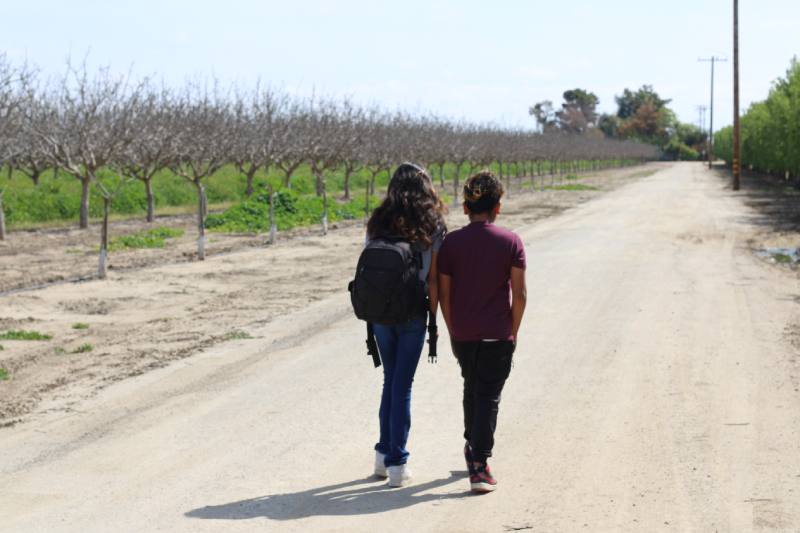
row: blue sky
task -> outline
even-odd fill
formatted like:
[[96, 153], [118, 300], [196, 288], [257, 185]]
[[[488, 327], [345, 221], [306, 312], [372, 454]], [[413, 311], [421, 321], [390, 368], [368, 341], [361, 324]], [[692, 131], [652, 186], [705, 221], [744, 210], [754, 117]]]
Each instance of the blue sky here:
[[[359, 102], [415, 111], [430, 111], [451, 117], [533, 127], [527, 106], [543, 99], [560, 101], [563, 90], [581, 86], [599, 95], [601, 111], [615, 111], [614, 94], [651, 83], [685, 122], [698, 122], [697, 105], [709, 103], [709, 65], [696, 62], [699, 56], [732, 56], [732, 0], [621, 0], [560, 2], [537, 0], [500, 1], [445, 0], [390, 2], [347, 0], [229, 0], [225, 2], [202, 0], [26, 1], [3, 6], [0, 48], [15, 60], [28, 59], [48, 75], [61, 72], [67, 56], [80, 59], [89, 51], [89, 63], [163, 77], [170, 84], [212, 74], [222, 80], [247, 84], [259, 79], [291, 92], [349, 96]], [[772, 81], [784, 73], [793, 55], [800, 55], [796, 26], [800, 18], [800, 3], [796, 0], [740, 0], [742, 105], [765, 98]], [[718, 66], [715, 125], [723, 125], [732, 121], [732, 63]]]

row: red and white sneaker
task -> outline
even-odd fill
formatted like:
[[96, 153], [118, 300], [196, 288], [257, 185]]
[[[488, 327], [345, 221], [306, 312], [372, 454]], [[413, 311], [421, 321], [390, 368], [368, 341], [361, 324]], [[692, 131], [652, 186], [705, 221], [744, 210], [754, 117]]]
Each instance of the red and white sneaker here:
[[485, 463], [474, 463], [475, 473], [470, 476], [470, 483], [472, 492], [484, 494], [496, 490], [497, 486], [497, 480], [491, 473], [489, 466]]

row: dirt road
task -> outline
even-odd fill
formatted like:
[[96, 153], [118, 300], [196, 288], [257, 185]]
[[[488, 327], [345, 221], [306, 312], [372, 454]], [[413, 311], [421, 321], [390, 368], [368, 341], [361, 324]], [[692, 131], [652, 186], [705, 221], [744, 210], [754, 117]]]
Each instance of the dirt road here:
[[422, 363], [415, 383], [410, 463], [416, 475], [414, 485], [397, 491], [370, 477], [380, 378], [363, 351], [362, 326], [350, 317], [345, 294], [336, 292], [263, 325], [251, 325], [252, 338], [213, 346], [203, 353], [108, 388], [64, 412], [0, 430], [0, 531], [647, 531], [800, 531], [800, 360], [794, 339], [799, 290], [796, 275], [760, 262], [746, 245], [760, 230], [751, 211], [699, 165], [676, 165], [545, 221], [520, 227], [529, 258], [529, 305], [511, 378], [504, 393], [493, 466], [501, 485], [497, 493], [481, 497], [469, 496], [462, 465], [458, 368], [444, 342], [438, 366]]

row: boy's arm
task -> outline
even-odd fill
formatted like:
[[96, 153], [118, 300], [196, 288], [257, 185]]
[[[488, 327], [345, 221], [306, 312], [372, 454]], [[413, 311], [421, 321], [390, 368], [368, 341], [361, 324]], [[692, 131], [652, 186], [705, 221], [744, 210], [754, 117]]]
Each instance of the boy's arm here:
[[512, 303], [511, 309], [512, 313], [512, 333], [515, 342], [517, 341], [518, 331], [520, 327], [526, 306], [527, 293], [525, 277], [525, 269], [512, 266], [510, 279], [511, 281]]
[[449, 333], [452, 333], [450, 307], [450, 297], [451, 277], [440, 272], [438, 276], [438, 295], [443, 317], [447, 326]]

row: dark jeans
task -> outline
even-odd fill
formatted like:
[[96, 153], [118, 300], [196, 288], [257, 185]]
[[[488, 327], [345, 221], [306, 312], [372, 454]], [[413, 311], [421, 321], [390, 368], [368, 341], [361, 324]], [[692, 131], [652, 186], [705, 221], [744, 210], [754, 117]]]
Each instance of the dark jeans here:
[[510, 373], [515, 344], [511, 341], [498, 341], [494, 342], [478, 341], [474, 342], [452, 341], [453, 351], [458, 360], [464, 382], [463, 403], [465, 432], [464, 436], [472, 450], [473, 459], [478, 462], [486, 462], [487, 458], [491, 457], [502, 389]]
[[405, 464], [409, 455], [406, 446], [411, 425], [410, 408], [412, 383], [424, 344], [426, 332], [426, 318], [422, 317], [400, 325], [392, 326], [375, 325], [374, 330], [383, 366], [384, 382], [379, 414], [380, 422], [380, 438], [374, 449], [386, 455], [385, 466], [393, 466]]

